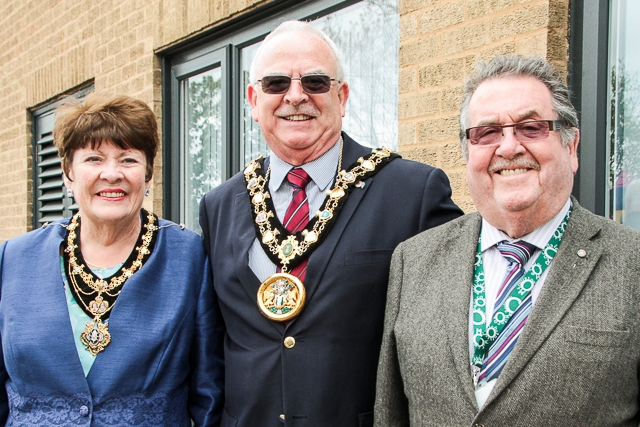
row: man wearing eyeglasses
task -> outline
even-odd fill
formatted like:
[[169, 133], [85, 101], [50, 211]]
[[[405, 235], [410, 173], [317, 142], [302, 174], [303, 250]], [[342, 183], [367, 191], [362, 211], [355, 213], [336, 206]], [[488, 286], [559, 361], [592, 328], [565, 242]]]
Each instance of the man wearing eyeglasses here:
[[378, 378], [375, 416], [376, 426], [639, 426], [640, 324], [640, 233], [584, 210], [571, 195], [580, 135], [576, 111], [570, 102], [568, 90], [554, 68], [538, 57], [509, 56], [482, 63], [466, 83], [460, 118], [462, 151], [467, 163], [467, 184], [478, 211], [423, 233], [399, 245], [393, 257]]
[[420, 163], [405, 160], [386, 150], [372, 150], [353, 141], [341, 128], [349, 91], [334, 42], [308, 23], [286, 22], [273, 31], [262, 43], [251, 66], [248, 96], [254, 116], [271, 151], [268, 158], [250, 162], [242, 172], [206, 195], [201, 204], [201, 222], [206, 248], [212, 264], [214, 283], [226, 327], [225, 352], [226, 388], [222, 426], [253, 427], [299, 426], [310, 427], [372, 427], [376, 374], [391, 253], [398, 243], [420, 232], [462, 215], [451, 199], [450, 184], [442, 171]]

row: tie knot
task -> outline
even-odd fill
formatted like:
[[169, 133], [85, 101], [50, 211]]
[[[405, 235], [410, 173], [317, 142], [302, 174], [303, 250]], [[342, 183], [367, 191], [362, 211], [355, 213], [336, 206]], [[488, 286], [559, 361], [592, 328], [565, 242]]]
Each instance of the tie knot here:
[[289, 171], [286, 178], [289, 183], [293, 186], [300, 189], [305, 189], [307, 185], [311, 179], [309, 175], [301, 168], [294, 168]]
[[521, 265], [525, 265], [537, 248], [536, 246], [524, 241], [518, 241], [511, 243], [504, 241], [497, 244], [498, 249], [504, 258], [511, 263], [515, 262]]

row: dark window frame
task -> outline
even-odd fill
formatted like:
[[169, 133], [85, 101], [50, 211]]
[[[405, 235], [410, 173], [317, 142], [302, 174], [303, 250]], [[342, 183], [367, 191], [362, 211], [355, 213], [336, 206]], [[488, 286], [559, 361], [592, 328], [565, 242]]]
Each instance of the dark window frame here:
[[575, 178], [573, 193], [582, 206], [596, 214], [606, 216], [607, 168], [607, 145], [608, 141], [607, 128], [607, 99], [609, 16], [609, 0], [586, 0], [580, 1], [572, 0], [570, 4], [569, 71], [568, 75], [569, 85], [573, 93], [572, 101], [578, 111], [580, 122], [579, 168]]

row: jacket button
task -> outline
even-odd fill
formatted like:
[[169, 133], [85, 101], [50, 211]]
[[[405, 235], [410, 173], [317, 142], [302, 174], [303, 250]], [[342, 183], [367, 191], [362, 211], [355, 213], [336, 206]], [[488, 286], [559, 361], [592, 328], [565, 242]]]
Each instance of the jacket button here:
[[82, 417], [87, 417], [89, 414], [89, 408], [85, 405], [83, 405], [79, 407], [79, 412]]
[[284, 346], [289, 349], [294, 347], [295, 345], [295, 340], [293, 337], [289, 336], [284, 339]]

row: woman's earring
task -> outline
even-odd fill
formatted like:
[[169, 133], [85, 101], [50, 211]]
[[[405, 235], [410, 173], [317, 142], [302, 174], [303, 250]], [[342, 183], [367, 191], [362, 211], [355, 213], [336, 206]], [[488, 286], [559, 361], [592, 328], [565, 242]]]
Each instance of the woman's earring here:
[[66, 193], [68, 198], [72, 198], [73, 196], [73, 191], [69, 188], [67, 188]]
[[151, 190], [147, 189], [145, 191], [145, 197], [148, 197], [150, 195], [150, 191]]

